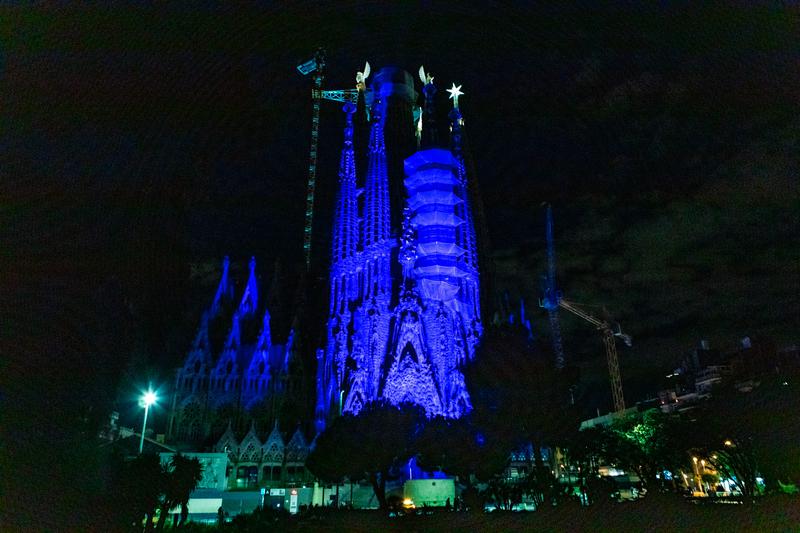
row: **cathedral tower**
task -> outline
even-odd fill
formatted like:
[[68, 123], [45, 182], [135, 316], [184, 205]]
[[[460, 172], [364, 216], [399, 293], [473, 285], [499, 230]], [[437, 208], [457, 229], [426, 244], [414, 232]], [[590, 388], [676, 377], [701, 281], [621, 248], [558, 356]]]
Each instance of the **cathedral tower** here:
[[477, 248], [461, 141], [462, 124], [457, 95], [450, 91], [455, 105], [451, 115], [451, 139], [448, 147], [442, 145], [435, 118], [436, 91], [432, 77], [421, 72], [425, 100], [422, 115], [421, 150], [415, 151], [413, 108], [417, 97], [410, 74], [397, 69], [382, 69], [374, 78], [368, 103], [370, 107], [370, 138], [363, 194], [356, 188], [359, 181], [353, 162], [352, 105], [345, 105], [346, 120], [334, 224], [327, 347], [318, 353], [316, 425], [321, 431], [330, 415], [346, 412], [357, 414], [368, 401], [385, 400], [394, 404], [413, 402], [424, 408], [429, 416], [460, 417], [472, 408], [462, 372], [463, 364], [473, 357], [481, 331]]

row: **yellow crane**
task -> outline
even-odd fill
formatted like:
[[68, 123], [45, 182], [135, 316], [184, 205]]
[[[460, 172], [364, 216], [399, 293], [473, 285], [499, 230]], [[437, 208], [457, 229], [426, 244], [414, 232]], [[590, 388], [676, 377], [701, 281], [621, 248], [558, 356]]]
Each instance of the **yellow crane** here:
[[632, 346], [632, 339], [629, 335], [622, 333], [618, 324], [615, 332], [611, 324], [607, 321], [596, 317], [580, 307], [577, 304], [559, 297], [558, 302], [559, 307], [581, 318], [595, 326], [603, 334], [603, 341], [605, 346], [611, 386], [613, 403], [615, 412], [620, 412], [624, 411], [625, 407], [622, 384], [617, 353], [615, 336], [621, 338], [627, 346]]

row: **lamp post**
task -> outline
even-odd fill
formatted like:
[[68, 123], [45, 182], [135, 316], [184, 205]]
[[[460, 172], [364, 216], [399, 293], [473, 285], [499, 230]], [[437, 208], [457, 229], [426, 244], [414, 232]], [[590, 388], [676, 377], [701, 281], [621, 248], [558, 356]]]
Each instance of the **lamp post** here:
[[143, 406], [145, 410], [144, 412], [143, 425], [140, 439], [139, 448], [139, 454], [141, 454], [143, 450], [144, 436], [145, 436], [147, 420], [150, 405], [154, 404], [156, 402], [157, 398], [156, 394], [151, 390], [149, 390], [140, 398], [140, 406]]

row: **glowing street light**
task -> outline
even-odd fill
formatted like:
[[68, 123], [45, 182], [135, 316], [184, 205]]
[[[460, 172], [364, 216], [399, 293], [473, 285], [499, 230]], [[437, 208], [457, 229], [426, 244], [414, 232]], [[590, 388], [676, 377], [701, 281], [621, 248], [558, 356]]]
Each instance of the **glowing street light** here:
[[144, 437], [145, 436], [147, 419], [150, 405], [153, 405], [157, 400], [157, 396], [152, 390], [148, 390], [140, 399], [140, 406], [144, 407], [145, 410], [144, 413], [143, 425], [140, 439], [139, 450], [139, 454], [141, 454], [143, 449]]

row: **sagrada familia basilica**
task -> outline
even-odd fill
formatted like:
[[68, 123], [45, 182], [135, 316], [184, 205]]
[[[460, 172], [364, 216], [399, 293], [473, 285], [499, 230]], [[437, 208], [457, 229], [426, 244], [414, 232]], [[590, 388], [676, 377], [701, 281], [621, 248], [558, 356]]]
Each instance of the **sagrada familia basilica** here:
[[[401, 203], [390, 198], [391, 168], [386, 154], [393, 149], [386, 139], [390, 120], [411, 122], [415, 94], [411, 76], [400, 70], [384, 69], [374, 77], [367, 171], [360, 189], [354, 162], [352, 115], [356, 107], [345, 105], [346, 120], [333, 237], [327, 346], [318, 353], [316, 424], [320, 430], [335, 409], [355, 414], [367, 403], [381, 398], [391, 403], [412, 402], [422, 406], [429, 416], [459, 417], [472, 408], [460, 367], [473, 356], [481, 331], [476, 238], [462, 147], [462, 119], [458, 105], [459, 89], [454, 87], [450, 142], [443, 146], [436, 132], [434, 98], [437, 90], [429, 76], [423, 88], [425, 107], [421, 115], [420, 149], [404, 159], [404, 193]], [[402, 209], [399, 228], [392, 228], [390, 208]]]
[[[395, 404], [413, 401], [431, 416], [460, 417], [472, 408], [462, 369], [473, 357], [482, 332], [478, 254], [474, 208], [476, 196], [473, 176], [468, 175], [459, 98], [463, 93], [455, 85], [449, 90], [452, 109], [437, 120], [437, 90], [432, 77], [420, 69], [422, 96], [417, 92], [413, 76], [395, 67], [378, 70], [367, 87], [368, 72], [360, 73], [357, 97], [344, 102], [344, 131], [333, 225], [326, 332], [327, 344], [314, 348], [316, 366], [315, 401], [305, 429], [309, 438], [341, 413], [357, 414], [368, 403], [379, 400]], [[195, 339], [176, 380], [168, 438], [174, 442], [216, 442], [217, 451], [239, 449], [247, 440], [249, 449], [267, 446], [260, 455], [280, 464], [284, 444], [277, 427], [256, 427], [252, 413], [289, 392], [295, 384], [293, 370], [299, 359], [293, 328], [276, 343], [253, 258], [241, 294], [235, 295], [227, 257], [215, 297], [203, 316]], [[301, 465], [307, 441], [299, 427], [292, 438], [294, 462]], [[215, 343], [211, 337], [212, 326], [229, 314], [228, 332]], [[251, 431], [239, 443], [230, 427], [233, 418]], [[249, 338], [244, 331], [259, 332]], [[323, 326], [304, 324], [304, 328]]]

